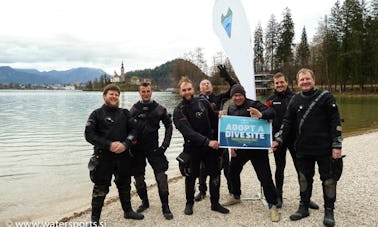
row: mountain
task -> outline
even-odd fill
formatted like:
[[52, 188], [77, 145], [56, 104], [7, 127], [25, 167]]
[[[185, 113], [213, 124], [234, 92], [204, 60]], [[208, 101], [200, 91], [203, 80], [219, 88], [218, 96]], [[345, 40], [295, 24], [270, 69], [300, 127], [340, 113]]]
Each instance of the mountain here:
[[30, 84], [60, 84], [79, 83], [91, 81], [97, 79], [102, 75], [106, 74], [103, 70], [99, 69], [89, 68], [74, 68], [69, 70], [63, 71], [58, 71], [54, 70], [45, 72], [41, 72], [35, 69], [15, 69], [8, 66], [0, 67], [0, 83], [7, 84], [11, 83]]

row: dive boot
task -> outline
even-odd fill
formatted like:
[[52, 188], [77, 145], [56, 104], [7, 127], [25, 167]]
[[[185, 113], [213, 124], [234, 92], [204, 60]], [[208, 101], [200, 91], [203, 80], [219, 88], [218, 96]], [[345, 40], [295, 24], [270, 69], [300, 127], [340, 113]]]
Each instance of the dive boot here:
[[334, 213], [332, 208], [325, 208], [324, 219], [323, 224], [328, 227], [333, 227], [335, 224]]
[[292, 221], [300, 220], [301, 219], [309, 216], [308, 206], [307, 206], [302, 203], [300, 203], [298, 210], [293, 214], [290, 216], [290, 218]]

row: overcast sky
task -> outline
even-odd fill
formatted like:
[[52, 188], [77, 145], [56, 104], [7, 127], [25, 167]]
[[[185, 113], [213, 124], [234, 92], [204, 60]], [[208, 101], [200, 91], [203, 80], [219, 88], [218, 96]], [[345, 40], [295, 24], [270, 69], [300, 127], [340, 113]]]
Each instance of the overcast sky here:
[[[198, 47], [203, 48], [208, 64], [216, 52], [223, 51], [221, 45], [212, 28], [212, 11], [215, 0], [66, 0], [3, 0], [0, 9], [0, 66], [7, 65], [20, 68], [35, 68], [41, 70], [64, 70], [76, 67], [89, 67], [100, 68], [113, 75], [113, 70], [118, 70], [123, 59], [126, 71], [138, 69], [152, 68], [178, 57], [183, 57], [186, 52], [193, 51]], [[282, 14], [286, 6], [290, 8], [295, 25], [295, 42], [299, 40], [304, 25], [310, 42], [321, 19], [329, 13], [335, 2], [334, 0], [264, 0], [260, 1], [248, 0], [241, 0], [250, 23], [252, 35], [258, 22], [261, 22], [264, 33], [270, 16], [274, 14], [279, 23], [282, 19]]]

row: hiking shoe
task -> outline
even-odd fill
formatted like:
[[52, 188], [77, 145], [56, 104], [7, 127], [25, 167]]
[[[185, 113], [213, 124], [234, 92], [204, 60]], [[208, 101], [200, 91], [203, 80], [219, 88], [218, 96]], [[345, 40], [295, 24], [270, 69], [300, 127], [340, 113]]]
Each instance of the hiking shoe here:
[[315, 202], [311, 201], [309, 203], [309, 208], [312, 209], [318, 210], [319, 208], [319, 207]]
[[225, 203], [221, 204], [224, 206], [229, 206], [237, 204], [241, 202], [240, 197], [239, 199], [235, 198], [235, 196], [231, 194], [232, 195], [229, 195]]
[[140, 220], [144, 219], [144, 215], [133, 211], [132, 210], [124, 213], [124, 218], [129, 219]]
[[328, 227], [333, 227], [335, 224], [334, 213], [332, 208], [325, 208], [325, 210], [323, 224]]
[[211, 210], [224, 214], [230, 213], [229, 212], [229, 210], [218, 203], [217, 204], [211, 205]]
[[305, 205], [301, 203], [298, 209], [295, 213], [290, 216], [290, 219], [293, 221], [299, 220], [301, 219], [309, 216], [308, 206], [305, 206]]
[[280, 220], [280, 215], [278, 211], [277, 206], [273, 205], [270, 209], [270, 218], [272, 222], [279, 222]]
[[200, 192], [195, 196], [194, 200], [198, 202], [199, 201], [203, 200], [206, 196], [206, 192]]
[[192, 215], [193, 213], [193, 204], [187, 203], [184, 210], [185, 215]]
[[283, 202], [282, 197], [278, 196], [277, 199], [277, 203], [276, 207], [278, 208], [282, 208]]

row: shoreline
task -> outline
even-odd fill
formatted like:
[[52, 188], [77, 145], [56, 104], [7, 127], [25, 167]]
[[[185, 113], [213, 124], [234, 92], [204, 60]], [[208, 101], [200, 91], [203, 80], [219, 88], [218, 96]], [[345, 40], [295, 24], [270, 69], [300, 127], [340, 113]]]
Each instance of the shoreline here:
[[[210, 211], [209, 193], [203, 201], [194, 203], [194, 214], [190, 216], [182, 214], [185, 205], [184, 178], [180, 175], [169, 178], [170, 196], [170, 206], [175, 218], [170, 221], [165, 220], [161, 213], [160, 203], [155, 182], [147, 187], [150, 200], [150, 208], [144, 212], [145, 219], [141, 221], [123, 219], [122, 210], [119, 203], [118, 196], [107, 198], [103, 211], [102, 220], [106, 222], [108, 226], [120, 226], [129, 225], [142, 226], [146, 225], [167, 226], [227, 226], [231, 225], [248, 226], [318, 226], [322, 224], [324, 212], [321, 185], [318, 172], [314, 177], [313, 199], [321, 207], [318, 211], [310, 210], [310, 217], [301, 220], [296, 222], [290, 221], [289, 216], [297, 209], [299, 197], [299, 190], [296, 176], [290, 156], [287, 156], [287, 166], [285, 170], [284, 199], [283, 209], [279, 209], [281, 216], [281, 221], [273, 224], [268, 217], [268, 211], [260, 201], [244, 201], [240, 204], [229, 207], [231, 214], [225, 215]], [[375, 150], [378, 145], [378, 129], [372, 129], [358, 135], [349, 136], [344, 139], [343, 152], [347, 157], [344, 161], [344, 169], [343, 174], [338, 184], [338, 191], [335, 213], [336, 225], [341, 226], [351, 226], [372, 225], [378, 222], [375, 212], [378, 207], [378, 198], [375, 194], [378, 181], [376, 177], [378, 172], [375, 168], [378, 164], [378, 159], [375, 155]], [[242, 198], [256, 198], [256, 194], [259, 190], [256, 175], [250, 164], [246, 164], [241, 176], [242, 182]], [[83, 211], [76, 212], [72, 215], [61, 218], [58, 222], [67, 222], [90, 221], [90, 209], [89, 207]], [[222, 173], [221, 194], [220, 204], [225, 201], [227, 189], [224, 177]], [[136, 209], [140, 204], [140, 200], [133, 189], [132, 194], [132, 206]], [[271, 169], [273, 173], [275, 168], [274, 161], [270, 152]]]

